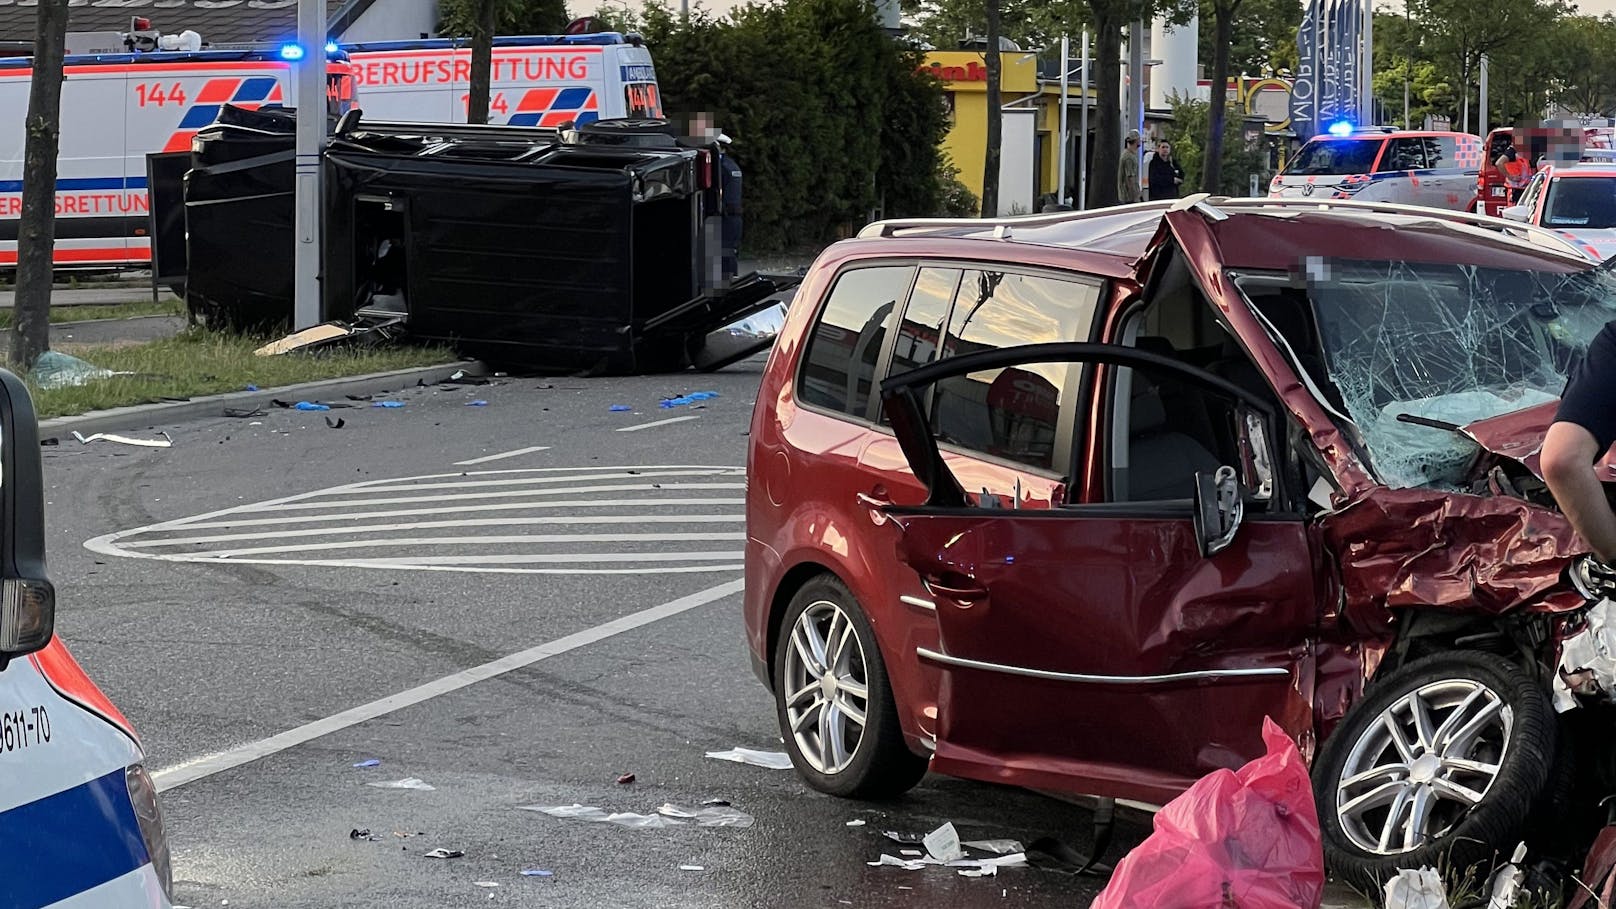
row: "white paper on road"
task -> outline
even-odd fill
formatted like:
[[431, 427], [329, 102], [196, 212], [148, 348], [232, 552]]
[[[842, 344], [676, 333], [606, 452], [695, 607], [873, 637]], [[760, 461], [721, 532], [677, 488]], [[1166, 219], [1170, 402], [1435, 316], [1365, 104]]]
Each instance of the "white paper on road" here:
[[783, 752], [768, 752], [739, 747], [727, 751], [707, 752], [705, 757], [778, 770], [788, 770], [792, 768], [790, 757]]
[[948, 822], [928, 834], [923, 841], [923, 846], [930, 857], [940, 862], [953, 862], [964, 858], [965, 854], [962, 849], [957, 831], [952, 823]]
[[82, 444], [87, 444], [97, 441], [110, 441], [129, 445], [158, 448], [167, 448], [172, 446], [172, 439], [165, 433], [158, 433], [163, 437], [159, 439], [137, 439], [111, 433], [96, 433], [86, 437], [77, 431], [72, 431], [73, 437]]
[[1020, 842], [1009, 839], [992, 839], [988, 840], [965, 841], [961, 844], [966, 848], [995, 853], [999, 855], [1010, 855], [1016, 853], [1024, 852], [1024, 847]]
[[389, 782], [371, 782], [366, 785], [376, 788], [393, 789], [403, 789], [427, 791], [435, 791], [435, 787], [418, 778], [411, 777]]
[[868, 862], [867, 864], [873, 867], [884, 866], [892, 866], [901, 867], [907, 870], [919, 870], [927, 865], [937, 863], [926, 860], [912, 860], [895, 857], [888, 854], [882, 854], [877, 861]]

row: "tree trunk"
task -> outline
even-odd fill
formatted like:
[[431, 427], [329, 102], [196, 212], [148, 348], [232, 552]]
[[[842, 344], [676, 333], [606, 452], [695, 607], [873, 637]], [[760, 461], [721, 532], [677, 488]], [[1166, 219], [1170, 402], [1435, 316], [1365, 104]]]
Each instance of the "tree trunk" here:
[[25, 119], [25, 142], [22, 201], [18, 229], [18, 270], [9, 364], [16, 370], [27, 372], [48, 348], [49, 310], [53, 276], [55, 186], [57, 181], [60, 110], [65, 37], [68, 17], [68, 0], [39, 0], [28, 108]]
[[1208, 135], [1203, 157], [1202, 191], [1211, 194], [1221, 194], [1221, 171], [1227, 107], [1227, 86], [1229, 75], [1229, 50], [1232, 39], [1233, 18], [1240, 3], [1215, 3], [1215, 30], [1213, 62], [1209, 100]]
[[1000, 0], [986, 0], [987, 50], [985, 58], [987, 77], [986, 95], [987, 129], [981, 207], [981, 217], [997, 217], [999, 213], [999, 184], [1002, 150], [1002, 111], [1001, 88], [1002, 62], [1000, 51]]
[[467, 124], [487, 124], [489, 117], [492, 52], [492, 42], [497, 26], [498, 0], [477, 0], [475, 24], [472, 33], [472, 39]]
[[1121, 89], [1121, 33], [1126, 24], [1125, 16], [1113, 9], [1095, 9], [1095, 54], [1091, 64], [1095, 69], [1095, 88], [1094, 153], [1089, 185], [1089, 207], [1102, 207], [1117, 204], [1118, 169], [1122, 152], [1122, 114], [1119, 96]]

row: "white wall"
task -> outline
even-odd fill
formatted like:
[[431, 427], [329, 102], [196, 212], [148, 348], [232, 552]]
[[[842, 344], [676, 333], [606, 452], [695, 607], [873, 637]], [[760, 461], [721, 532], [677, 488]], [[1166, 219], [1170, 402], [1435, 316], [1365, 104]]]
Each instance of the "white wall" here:
[[435, 36], [439, 17], [436, 0], [376, 0], [338, 39], [346, 43], [417, 39], [424, 33]]

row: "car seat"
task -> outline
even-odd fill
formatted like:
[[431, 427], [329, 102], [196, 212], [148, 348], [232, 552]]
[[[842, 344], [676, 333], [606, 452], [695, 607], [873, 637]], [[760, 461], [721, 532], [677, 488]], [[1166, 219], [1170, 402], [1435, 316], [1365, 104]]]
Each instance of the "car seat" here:
[[1211, 473], [1220, 466], [1219, 459], [1197, 439], [1176, 429], [1170, 420], [1159, 387], [1135, 369], [1132, 373], [1132, 389], [1129, 419], [1129, 467], [1127, 477], [1127, 497], [1129, 501], [1150, 501], [1192, 498], [1194, 493], [1194, 473]]

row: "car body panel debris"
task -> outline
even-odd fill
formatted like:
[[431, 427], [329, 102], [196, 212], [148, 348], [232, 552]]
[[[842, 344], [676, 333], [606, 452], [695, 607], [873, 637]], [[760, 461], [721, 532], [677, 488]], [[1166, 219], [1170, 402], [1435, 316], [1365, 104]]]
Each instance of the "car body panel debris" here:
[[706, 757], [714, 759], [746, 764], [770, 769], [783, 770], [791, 769], [792, 765], [789, 756], [782, 752], [767, 752], [739, 747], [726, 751], [707, 752]]
[[127, 445], [156, 448], [167, 448], [172, 447], [172, 439], [165, 433], [159, 433], [162, 439], [137, 439], [112, 433], [97, 433], [85, 436], [75, 430], [72, 434], [74, 438], [82, 444], [88, 444], [98, 441], [109, 441]]

